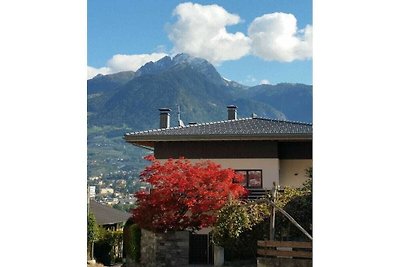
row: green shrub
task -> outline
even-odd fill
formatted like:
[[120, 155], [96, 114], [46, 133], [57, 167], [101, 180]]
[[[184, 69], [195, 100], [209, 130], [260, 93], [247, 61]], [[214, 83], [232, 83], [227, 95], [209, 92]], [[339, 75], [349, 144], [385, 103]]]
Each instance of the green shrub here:
[[[312, 235], [312, 193], [306, 193], [295, 197], [288, 202], [287, 201], [286, 205], [282, 208], [293, 217], [308, 233]], [[309, 239], [295, 226], [285, 217], [282, 214], [278, 213], [276, 219], [276, 238], [281, 239], [297, 241], [309, 241]]]
[[234, 239], [230, 239], [230, 241], [226, 243], [224, 249], [225, 257], [226, 261], [246, 260], [255, 259], [257, 258], [257, 241], [264, 239], [268, 235], [269, 231], [269, 225], [267, 220], [266, 220], [255, 225], [250, 229], [242, 232], [238, 237]]
[[141, 256], [140, 252], [141, 234], [141, 230], [138, 225], [135, 224], [131, 226], [132, 236], [132, 245], [133, 243], [132, 249], [133, 247], [132, 252], [133, 258], [137, 264], [138, 263], [140, 262], [140, 256]]
[[99, 238], [99, 227], [97, 223], [93, 213], [91, 212], [89, 212], [87, 216], [87, 240], [88, 244], [95, 241]]
[[91, 212], [90, 211], [87, 215], [87, 253], [88, 259], [93, 259], [93, 248], [94, 242], [98, 240], [99, 236], [99, 228], [100, 228], [97, 223], [93, 213]]
[[140, 261], [140, 250], [141, 234], [141, 230], [138, 225], [134, 224], [133, 220], [129, 219], [125, 225], [124, 228], [124, 251], [123, 253], [124, 257], [129, 258], [133, 260], [137, 263], [141, 262]]
[[266, 216], [270, 213], [266, 204], [261, 204], [246, 206], [245, 207], [241, 201], [231, 201], [221, 209], [218, 213], [217, 220], [215, 226], [213, 230], [213, 242], [218, 245], [226, 248], [236, 242], [236, 238], [237, 239], [244, 233], [252, 230], [254, 226], [255, 226], [265, 220]]
[[95, 244], [94, 255], [96, 260], [106, 265], [110, 265], [116, 262], [117, 259], [119, 258], [115, 250], [120, 250], [120, 244], [122, 244], [123, 237], [123, 233], [121, 230], [113, 231], [107, 230], [103, 228], [100, 228], [100, 235], [99, 239]]
[[[265, 204], [243, 205], [247, 202], [232, 201], [223, 207], [219, 212], [216, 223], [213, 230], [213, 242], [218, 245], [224, 247], [226, 260], [249, 259], [255, 259], [257, 256], [257, 240], [269, 239], [269, 217], [271, 205], [264, 203]], [[285, 188], [284, 192], [278, 194], [276, 204], [287, 212], [305, 229], [311, 234], [312, 214], [312, 169], [309, 169], [307, 175], [309, 179], [305, 182], [301, 188]], [[278, 211], [276, 211], [275, 236], [275, 240], [290, 240], [309, 241], [307, 237], [285, 217]]]

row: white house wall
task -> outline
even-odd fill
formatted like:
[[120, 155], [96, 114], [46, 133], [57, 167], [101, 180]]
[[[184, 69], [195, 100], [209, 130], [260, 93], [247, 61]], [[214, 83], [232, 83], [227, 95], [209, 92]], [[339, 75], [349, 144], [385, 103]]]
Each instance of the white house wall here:
[[256, 169], [262, 169], [263, 184], [263, 188], [271, 189], [274, 181], [278, 183], [279, 177], [279, 159], [268, 159], [262, 158], [264, 159], [214, 159], [214, 161], [220, 163], [223, 168], [242, 169], [249, 169], [247, 170]]
[[[275, 158], [269, 159], [261, 158], [263, 159], [211, 159], [210, 161], [220, 164], [222, 168], [241, 169], [251, 170], [253, 169], [262, 170], [263, 182], [263, 188], [272, 189], [273, 181], [278, 182], [279, 172], [279, 160]], [[200, 161], [204, 161], [208, 159], [190, 159], [190, 161], [194, 163]], [[161, 162], [165, 162], [165, 160], [160, 160]]]
[[306, 159], [299, 159], [295, 160], [280, 160], [280, 185], [287, 186], [300, 187], [306, 180], [307, 179], [305, 170], [310, 167], [312, 167], [312, 160]]
[[[210, 160], [221, 165], [222, 168], [242, 169], [251, 170], [253, 169], [262, 170], [263, 180], [263, 188], [270, 189], [274, 181], [283, 186], [301, 187], [306, 180], [306, 169], [312, 166], [312, 160], [308, 159], [283, 160], [275, 159], [268, 159], [263, 158], [259, 159], [212, 159]], [[208, 159], [190, 159], [191, 162], [204, 161]], [[165, 162], [167, 160], [160, 160], [161, 162]]]

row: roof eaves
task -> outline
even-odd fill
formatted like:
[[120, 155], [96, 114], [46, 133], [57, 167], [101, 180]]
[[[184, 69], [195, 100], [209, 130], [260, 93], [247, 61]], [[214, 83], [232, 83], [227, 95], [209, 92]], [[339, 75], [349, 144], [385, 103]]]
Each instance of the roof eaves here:
[[154, 129], [141, 131], [126, 133], [124, 136], [125, 139], [129, 136], [137, 135], [146, 134], [146, 136], [151, 136], [150, 133], [158, 133], [172, 131], [172, 130], [185, 129], [195, 127], [203, 127], [201, 126], [220, 124], [232, 123], [251, 120], [255, 119], [256, 120], [265, 120], [275, 122], [279, 122], [293, 124], [298, 124], [308, 126], [312, 126], [312, 123], [301, 122], [297, 121], [291, 121], [274, 119], [259, 117], [253, 118], [249, 117], [251, 118], [245, 118], [234, 120], [226, 120], [213, 122], [209, 122], [201, 123], [193, 125], [179, 126], [167, 128], [158, 129]]
[[138, 141], [158, 142], [167, 141], [225, 141], [248, 140], [312, 140], [312, 134], [306, 134], [302, 133], [298, 134], [294, 133], [288, 134], [262, 134], [240, 135], [210, 135], [212, 134], [206, 135], [141, 135], [128, 136], [124, 139], [130, 143], [134, 143]]

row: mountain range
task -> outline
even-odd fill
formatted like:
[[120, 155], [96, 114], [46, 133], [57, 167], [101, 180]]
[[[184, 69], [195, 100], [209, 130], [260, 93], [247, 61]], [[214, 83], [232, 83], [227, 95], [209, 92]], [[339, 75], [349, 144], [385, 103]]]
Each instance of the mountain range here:
[[306, 122], [312, 122], [312, 86], [303, 84], [282, 83], [275, 85], [261, 85], [250, 87], [223, 78], [207, 60], [190, 56], [186, 54], [179, 54], [174, 57], [167, 56], [155, 62], [148, 62], [135, 72], [128, 71], [107, 75], [98, 75], [87, 81], [88, 105], [88, 176], [134, 170], [133, 173], [138, 173], [144, 164], [141, 158], [146, 152], [124, 143], [123, 134], [127, 132], [158, 128], [159, 120], [158, 108], [172, 108], [171, 119], [171, 126], [178, 126], [177, 108], [179, 104], [181, 118], [184, 123], [218, 121], [226, 119], [226, 106], [233, 104], [238, 107], [238, 118], [249, 117], [254, 113], [261, 117], [265, 117]]

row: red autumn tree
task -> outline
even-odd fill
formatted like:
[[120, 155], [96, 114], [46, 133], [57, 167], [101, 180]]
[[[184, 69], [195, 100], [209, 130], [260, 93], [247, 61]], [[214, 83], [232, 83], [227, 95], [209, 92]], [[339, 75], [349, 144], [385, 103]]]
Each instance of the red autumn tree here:
[[170, 159], [163, 163], [157, 160], [152, 155], [145, 158], [153, 163], [145, 169], [141, 174], [141, 181], [149, 183], [152, 187], [150, 192], [140, 191], [136, 193], [137, 202], [137, 206], [133, 211], [134, 221], [142, 228], [158, 232], [164, 232], [170, 230], [182, 230], [189, 229], [194, 230], [213, 225], [216, 219], [216, 212], [227, 202], [229, 198], [235, 199], [245, 195], [247, 191], [240, 183], [243, 178], [241, 175], [237, 174], [231, 169], [222, 169], [221, 166], [210, 161], [205, 161], [192, 164], [191, 162], [182, 158], [177, 160]]

